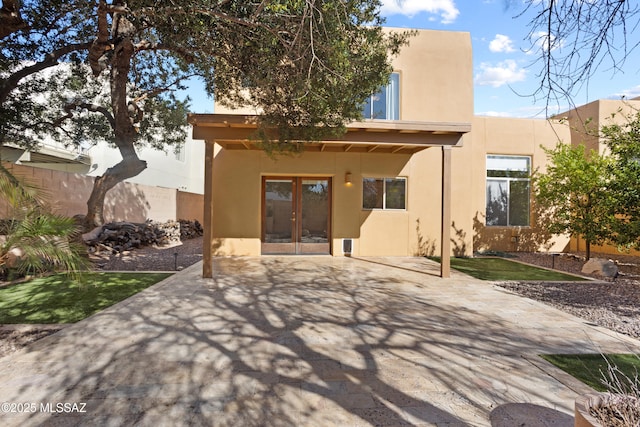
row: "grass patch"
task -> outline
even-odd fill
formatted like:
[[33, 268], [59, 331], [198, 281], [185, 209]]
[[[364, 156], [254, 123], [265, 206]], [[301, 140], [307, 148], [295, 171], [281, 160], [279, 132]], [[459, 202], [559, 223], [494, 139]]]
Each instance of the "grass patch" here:
[[[493, 280], [497, 281], [508, 280], [561, 281], [583, 281], [587, 279], [576, 276], [523, 264], [502, 258], [481, 258], [453, 257], [451, 260], [451, 267], [461, 272], [482, 280]], [[440, 257], [433, 257], [431, 258], [439, 262]]]
[[625, 382], [624, 377], [633, 380], [637, 376], [640, 371], [640, 359], [639, 355], [633, 354], [556, 354], [554, 355], [541, 355], [541, 357], [596, 390], [602, 392], [610, 391], [615, 392], [617, 390], [610, 390], [603, 384], [603, 379], [609, 380], [608, 366], [616, 367], [623, 375], [617, 375], [618, 379]]
[[154, 284], [170, 276], [170, 273], [116, 273], [87, 273], [84, 277], [84, 285], [79, 285], [68, 279], [66, 275], [60, 274], [39, 278], [26, 282], [0, 289], [0, 324], [61, 323], [74, 323], [129, 297]]

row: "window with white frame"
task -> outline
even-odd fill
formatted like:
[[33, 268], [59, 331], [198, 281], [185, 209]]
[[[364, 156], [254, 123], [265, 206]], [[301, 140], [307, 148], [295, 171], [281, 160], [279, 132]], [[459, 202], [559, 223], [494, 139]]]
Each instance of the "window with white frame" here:
[[407, 179], [403, 177], [396, 178], [363, 178], [363, 209], [371, 210], [375, 209], [394, 210], [406, 210], [406, 189]]
[[185, 160], [185, 144], [182, 142], [179, 146], [175, 147], [174, 152], [175, 158], [176, 160], [184, 162]]
[[530, 190], [531, 158], [526, 156], [488, 155], [486, 161], [486, 226], [530, 226]]
[[399, 84], [400, 78], [398, 73], [392, 73], [388, 84], [375, 93], [368, 97], [363, 107], [363, 117], [367, 119], [398, 120], [399, 118]]

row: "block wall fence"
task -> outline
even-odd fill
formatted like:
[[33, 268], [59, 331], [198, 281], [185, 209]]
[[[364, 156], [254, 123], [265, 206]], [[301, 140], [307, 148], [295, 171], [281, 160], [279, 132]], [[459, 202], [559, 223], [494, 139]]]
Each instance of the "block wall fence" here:
[[[164, 222], [164, 221], [181, 219], [202, 221], [203, 215], [203, 195], [184, 192], [174, 189], [149, 186], [124, 182], [118, 184], [108, 192], [105, 201], [105, 222], [119, 221], [142, 222], [148, 219]], [[86, 213], [87, 208], [86, 203], [92, 190], [94, 178], [84, 175], [26, 166], [3, 162], [3, 166], [9, 170], [16, 176], [28, 183], [42, 189], [45, 196], [52, 205], [57, 213], [67, 216]], [[7, 217], [7, 207], [4, 200], [0, 200], [0, 217]]]

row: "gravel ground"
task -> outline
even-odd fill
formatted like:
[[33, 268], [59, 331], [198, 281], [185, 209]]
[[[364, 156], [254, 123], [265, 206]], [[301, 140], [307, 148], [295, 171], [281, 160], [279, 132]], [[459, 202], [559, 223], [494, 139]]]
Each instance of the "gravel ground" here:
[[34, 341], [61, 330], [65, 326], [61, 325], [33, 325], [0, 325], [0, 357], [1, 357], [16, 351]]
[[162, 247], [149, 246], [129, 251], [125, 251], [121, 253], [113, 253], [105, 250], [91, 255], [91, 259], [96, 270], [113, 271], [169, 271], [180, 270], [196, 263], [202, 259], [202, 236], [171, 245]]
[[[615, 280], [605, 281], [594, 275], [590, 276], [598, 282], [512, 282], [498, 283], [498, 285], [520, 295], [543, 302], [596, 324], [633, 337], [640, 338], [640, 258], [622, 255], [592, 254], [592, 258], [600, 258], [611, 259], [617, 262], [620, 274]], [[535, 253], [520, 253], [515, 255], [519, 261], [550, 268], [553, 262], [555, 269], [582, 275], [581, 270], [584, 260], [584, 254], [561, 254], [554, 259], [551, 255]]]
[[[604, 255], [593, 254], [592, 257], [614, 258], [618, 263], [621, 275], [613, 281], [581, 282], [504, 282], [497, 285], [523, 296], [543, 302], [602, 326], [640, 339], [640, 258], [636, 257]], [[97, 271], [173, 271], [188, 267], [202, 259], [202, 236], [168, 247], [146, 247], [118, 254], [105, 251], [90, 256]], [[0, 325], [0, 357], [15, 351], [29, 343], [61, 329], [65, 325]], [[579, 274], [584, 263], [583, 254], [570, 255], [564, 254], [554, 257], [550, 255], [535, 253], [512, 254], [520, 261], [549, 268], [553, 265], [558, 270]]]

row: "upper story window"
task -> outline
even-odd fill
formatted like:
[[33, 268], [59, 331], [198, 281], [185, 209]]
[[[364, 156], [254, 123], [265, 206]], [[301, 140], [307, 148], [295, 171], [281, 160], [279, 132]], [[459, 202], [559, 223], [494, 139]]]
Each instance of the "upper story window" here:
[[399, 73], [392, 73], [388, 84], [372, 95], [367, 99], [363, 107], [363, 115], [365, 119], [399, 120]]
[[510, 156], [488, 155], [486, 162], [486, 226], [530, 226], [530, 188], [531, 158], [527, 156]]
[[174, 151], [175, 158], [176, 160], [184, 162], [185, 160], [185, 144], [183, 143], [176, 147]]
[[403, 177], [395, 178], [363, 178], [363, 209], [406, 210], [406, 185], [407, 179]]

